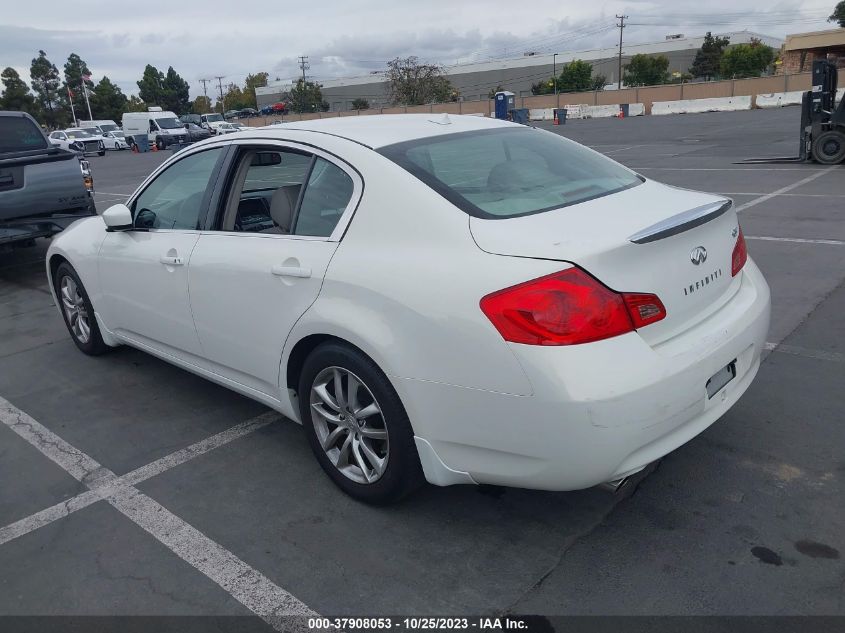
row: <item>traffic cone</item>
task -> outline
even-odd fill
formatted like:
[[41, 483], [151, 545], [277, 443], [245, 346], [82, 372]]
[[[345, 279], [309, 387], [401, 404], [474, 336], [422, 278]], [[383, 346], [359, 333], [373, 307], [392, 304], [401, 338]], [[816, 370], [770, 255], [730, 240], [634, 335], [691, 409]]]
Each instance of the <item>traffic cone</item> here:
[[139, 150], [137, 144], [133, 142], [132, 144], [131, 151], [134, 153], [139, 153]]
[[157, 143], [153, 143], [152, 149], [151, 150], [152, 152], [156, 152], [159, 151], [157, 145]]
[[557, 126], [561, 123], [559, 123], [558, 114], [558, 110], [554, 108], [553, 115], [553, 125]]
[[624, 119], [624, 111], [620, 108], [617, 118], [622, 119]]

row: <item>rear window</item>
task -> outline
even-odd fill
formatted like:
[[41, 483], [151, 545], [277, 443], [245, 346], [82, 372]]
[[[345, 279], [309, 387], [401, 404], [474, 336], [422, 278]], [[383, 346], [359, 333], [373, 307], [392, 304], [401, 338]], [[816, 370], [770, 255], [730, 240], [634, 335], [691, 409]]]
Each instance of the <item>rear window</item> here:
[[641, 178], [613, 161], [556, 134], [525, 127], [475, 131], [420, 139], [388, 146], [379, 151], [428, 185], [471, 216], [494, 219], [511, 218], [555, 209], [607, 195], [640, 184]]
[[21, 152], [48, 148], [48, 144], [41, 131], [29, 118], [18, 116], [0, 116], [0, 153]]

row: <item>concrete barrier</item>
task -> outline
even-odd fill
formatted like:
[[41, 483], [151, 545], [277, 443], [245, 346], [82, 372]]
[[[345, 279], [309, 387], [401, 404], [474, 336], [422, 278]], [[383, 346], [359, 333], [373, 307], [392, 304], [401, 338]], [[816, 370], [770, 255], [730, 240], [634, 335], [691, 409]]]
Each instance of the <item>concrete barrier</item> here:
[[[588, 118], [606, 118], [618, 116], [620, 109], [620, 104], [591, 106], [582, 104], [572, 105], [566, 105], [560, 106], [567, 109], [567, 119]], [[529, 109], [529, 119], [533, 121], [550, 121], [554, 119], [554, 108]], [[643, 103], [633, 103], [629, 105], [629, 116], [641, 116], [645, 114], [645, 107]]]
[[714, 98], [657, 102], [652, 103], [651, 115], [659, 115], [693, 113], [728, 111], [750, 110], [752, 97], [748, 96]]
[[793, 91], [767, 94], [757, 94], [755, 102], [757, 108], [770, 108], [794, 105], [800, 105], [803, 97], [804, 91]]

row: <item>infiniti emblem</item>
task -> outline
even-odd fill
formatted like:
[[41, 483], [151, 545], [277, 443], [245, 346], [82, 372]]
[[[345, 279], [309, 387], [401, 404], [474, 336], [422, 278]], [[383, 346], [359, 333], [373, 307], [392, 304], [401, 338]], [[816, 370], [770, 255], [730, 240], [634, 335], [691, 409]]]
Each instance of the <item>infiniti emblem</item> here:
[[707, 258], [707, 253], [706, 249], [702, 246], [696, 246], [690, 253], [690, 258], [691, 262], [695, 265], [699, 265], [705, 262]]

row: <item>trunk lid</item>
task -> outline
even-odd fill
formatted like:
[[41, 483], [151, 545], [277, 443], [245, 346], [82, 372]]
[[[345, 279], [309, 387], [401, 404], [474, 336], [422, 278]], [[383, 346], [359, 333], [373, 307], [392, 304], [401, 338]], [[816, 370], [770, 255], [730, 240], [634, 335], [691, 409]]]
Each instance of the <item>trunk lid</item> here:
[[641, 185], [620, 192], [559, 209], [510, 219], [493, 220], [470, 217], [470, 230], [478, 246], [486, 252], [500, 255], [555, 260], [576, 264], [616, 291], [654, 293], [662, 300], [667, 312], [666, 319], [640, 329], [640, 333], [649, 344], [660, 343], [695, 325], [724, 305], [739, 288], [739, 277], [731, 277], [731, 257], [737, 239], [738, 221], [729, 199], [672, 187], [648, 180]]

